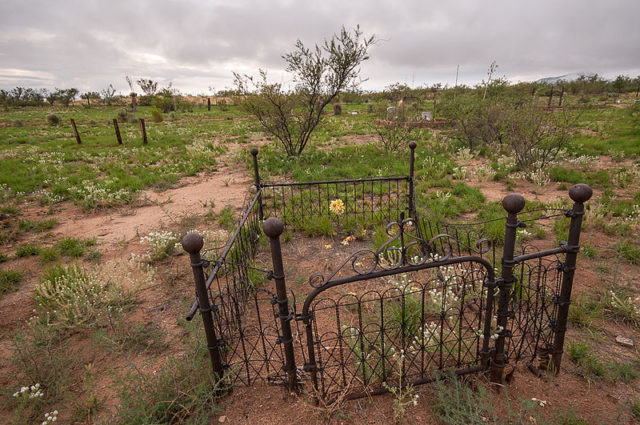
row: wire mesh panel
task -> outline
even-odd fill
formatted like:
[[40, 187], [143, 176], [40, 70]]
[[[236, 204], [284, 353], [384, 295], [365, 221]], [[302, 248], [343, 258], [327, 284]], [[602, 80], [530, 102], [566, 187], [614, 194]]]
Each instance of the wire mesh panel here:
[[250, 385], [257, 381], [266, 381], [270, 382], [280, 379], [284, 358], [282, 348], [280, 344], [281, 334], [276, 318], [276, 310], [274, 306], [274, 294], [264, 289], [257, 289], [245, 298], [245, 302], [240, 302], [233, 296], [225, 293], [219, 294], [214, 298], [213, 309], [214, 325], [222, 343], [223, 361], [227, 370], [226, 378], [230, 385], [239, 383]]
[[[409, 177], [376, 178], [322, 182], [298, 183], [262, 184], [262, 197], [264, 217], [278, 217], [288, 226], [298, 230], [308, 231], [329, 227], [338, 222], [345, 231], [364, 226], [398, 220], [403, 213], [408, 217], [409, 207]], [[340, 200], [345, 210], [337, 214], [330, 208], [332, 201]]]
[[493, 294], [486, 284], [491, 271], [487, 264], [469, 260], [439, 265], [439, 262], [426, 262], [418, 266], [401, 267], [384, 276], [361, 277], [356, 284], [352, 281], [337, 285], [330, 281], [313, 292], [309, 306], [313, 346], [307, 348], [314, 351], [316, 375], [315, 383], [320, 397], [331, 401], [342, 396], [354, 397], [372, 393], [399, 382], [419, 384], [433, 380], [446, 369], [456, 370], [459, 374], [482, 370], [482, 358], [488, 354], [489, 341], [492, 337], [491, 316], [487, 318], [487, 311], [493, 312]]

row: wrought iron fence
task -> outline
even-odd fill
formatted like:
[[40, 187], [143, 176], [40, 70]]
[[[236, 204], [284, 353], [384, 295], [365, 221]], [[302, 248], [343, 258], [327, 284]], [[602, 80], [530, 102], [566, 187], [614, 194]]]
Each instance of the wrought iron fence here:
[[[574, 204], [571, 209], [522, 211], [525, 203], [521, 195], [510, 194], [502, 201], [507, 216], [481, 223], [445, 224], [418, 217], [414, 204], [413, 166], [415, 144], [411, 145], [409, 176], [323, 182], [262, 184], [258, 173], [257, 150], [253, 150], [256, 191], [224, 250], [214, 258], [201, 257], [202, 239], [196, 234], [187, 235], [182, 244], [190, 254], [196, 285], [197, 300], [189, 314], [191, 319], [199, 307], [203, 318], [213, 370], [230, 385], [260, 381], [282, 384], [294, 392], [304, 387], [326, 400], [380, 393], [399, 382], [418, 384], [436, 380], [445, 369], [461, 374], [487, 370], [495, 382], [502, 382], [505, 365], [511, 362], [540, 360], [540, 365], [559, 370], [584, 207], [592, 192], [588, 185], [575, 185], [569, 192]], [[296, 295], [287, 290], [279, 238], [286, 226], [304, 230], [312, 226], [358, 226], [373, 222], [390, 222], [386, 227], [389, 239], [377, 251], [361, 250], [335, 269], [330, 276], [310, 275], [312, 289], [300, 310], [296, 305]], [[263, 272], [252, 265], [262, 230], [269, 240], [273, 266], [266, 276], [275, 281], [275, 292], [254, 288], [252, 276]], [[543, 250], [527, 246], [527, 233], [542, 232], [556, 220], [568, 220], [568, 242]], [[338, 223], [328, 208], [333, 199], [343, 199], [348, 206]]]

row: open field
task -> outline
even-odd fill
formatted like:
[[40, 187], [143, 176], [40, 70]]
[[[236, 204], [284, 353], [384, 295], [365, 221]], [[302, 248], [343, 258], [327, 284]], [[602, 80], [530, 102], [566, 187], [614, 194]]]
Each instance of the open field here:
[[[18, 108], [0, 112], [0, 415], [12, 424], [41, 423], [46, 414], [56, 410], [59, 423], [96, 424], [184, 424], [229, 423], [392, 423], [395, 398], [385, 395], [328, 407], [313, 406], [305, 396], [292, 397], [285, 412], [281, 408], [287, 392], [277, 387], [237, 388], [229, 397], [214, 399], [201, 320], [183, 320], [193, 300], [193, 280], [188, 258], [176, 242], [193, 228], [205, 235], [206, 248], [222, 247], [234, 227], [253, 181], [250, 148], [260, 147], [260, 174], [264, 181], [307, 181], [407, 174], [407, 148], [392, 153], [382, 149], [373, 125], [379, 117], [366, 102], [343, 103], [341, 115], [328, 114], [300, 157], [288, 158], [279, 145], [264, 134], [259, 123], [236, 106], [193, 107], [191, 112], [165, 113], [162, 122], [153, 122], [150, 108], [142, 107], [119, 123], [124, 145], [117, 144], [112, 121], [123, 107], [92, 106]], [[449, 222], [493, 219], [505, 215], [499, 201], [510, 192], [523, 194], [529, 208], [569, 206], [568, 188], [575, 183], [588, 183], [595, 193], [587, 204], [562, 372], [538, 377], [520, 366], [502, 392], [493, 392], [483, 378], [471, 377], [470, 383], [448, 382], [416, 387], [417, 403], [406, 408], [402, 423], [628, 424], [640, 421], [640, 131], [628, 111], [634, 100], [630, 94], [614, 104], [597, 102], [565, 111], [573, 116], [569, 139], [561, 152], [540, 170], [521, 168], [508, 146], [469, 147], [452, 136], [451, 125], [436, 129], [420, 128], [410, 136], [416, 143], [416, 206], [423, 216]], [[304, 295], [308, 275], [331, 267], [358, 247], [380, 245], [381, 226], [373, 224], [350, 245], [341, 243], [351, 233], [324, 228], [286, 234], [284, 248], [288, 255], [284, 273], [291, 288]], [[519, 236], [534, 244], [548, 247], [567, 238], [566, 222], [558, 221]], [[259, 268], [271, 269], [265, 242], [258, 257]], [[143, 146], [137, 118], [145, 118], [149, 143]], [[69, 120], [75, 119], [83, 144], [77, 144]], [[632, 348], [615, 343], [619, 334], [635, 342]], [[58, 115], [60, 124], [49, 125], [47, 115]], [[433, 111], [433, 100], [425, 100], [419, 107]], [[270, 279], [254, 282], [273, 290]], [[578, 100], [567, 96], [566, 105], [576, 105]]]

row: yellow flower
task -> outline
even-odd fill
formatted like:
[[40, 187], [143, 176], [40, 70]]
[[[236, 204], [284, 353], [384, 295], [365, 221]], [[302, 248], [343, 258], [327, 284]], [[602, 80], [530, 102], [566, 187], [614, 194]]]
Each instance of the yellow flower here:
[[341, 243], [346, 246], [350, 244], [348, 243], [355, 241], [356, 239], [353, 235], [349, 235], [351, 236], [346, 237]]
[[336, 199], [331, 202], [329, 207], [330, 211], [336, 214], [336, 215], [340, 215], [344, 214], [345, 210], [345, 206], [342, 200], [340, 199]]
[[331, 244], [327, 244], [326, 243], [325, 248], [328, 249], [332, 248], [332, 245]]

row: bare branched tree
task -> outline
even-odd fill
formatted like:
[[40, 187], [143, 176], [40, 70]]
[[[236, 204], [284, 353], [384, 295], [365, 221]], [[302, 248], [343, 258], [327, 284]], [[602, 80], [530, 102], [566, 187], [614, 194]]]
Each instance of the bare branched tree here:
[[291, 90], [285, 90], [280, 83], [268, 82], [266, 70], [259, 70], [259, 78], [234, 72], [235, 84], [240, 94], [244, 96], [243, 108], [257, 118], [266, 132], [281, 142], [289, 156], [299, 156], [307, 144], [313, 131], [321, 121], [324, 108], [328, 105], [343, 91], [351, 87], [355, 88], [359, 84], [360, 64], [369, 58], [368, 49], [376, 41], [375, 36], [364, 37], [358, 26], [352, 32], [343, 27], [339, 33], [313, 48], [308, 48], [298, 39], [295, 50], [283, 56], [287, 72], [291, 73], [295, 87]]
[[142, 78], [142, 79], [137, 80], [137, 83], [145, 95], [150, 96], [154, 96], [156, 93], [158, 89], [158, 82], [150, 79], [146, 79]]
[[106, 103], [110, 106], [114, 98], [116, 90], [115, 89], [111, 83], [107, 88], [102, 90], [101, 93], [103, 98]]

